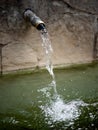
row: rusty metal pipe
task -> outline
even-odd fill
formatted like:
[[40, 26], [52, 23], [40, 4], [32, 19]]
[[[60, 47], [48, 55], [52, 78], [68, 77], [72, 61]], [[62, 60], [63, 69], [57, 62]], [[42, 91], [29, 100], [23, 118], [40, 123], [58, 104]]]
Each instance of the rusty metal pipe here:
[[45, 28], [45, 23], [37, 16], [36, 15], [32, 10], [28, 9], [26, 9], [23, 15], [24, 17], [24, 19], [29, 20], [27, 21], [31, 22], [31, 24], [39, 30], [44, 30]]

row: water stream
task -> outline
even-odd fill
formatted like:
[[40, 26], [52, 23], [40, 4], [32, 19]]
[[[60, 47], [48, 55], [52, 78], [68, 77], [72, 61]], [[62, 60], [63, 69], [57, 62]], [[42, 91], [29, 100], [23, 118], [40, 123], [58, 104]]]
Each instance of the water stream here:
[[[54, 72], [53, 71], [52, 56], [53, 50], [51, 44], [51, 42], [49, 38], [49, 34], [48, 34], [47, 30], [42, 30], [41, 32], [42, 42], [43, 40], [42, 45], [45, 51], [46, 63], [46, 68], [51, 76], [52, 77], [52, 81], [48, 86], [48, 87], [38, 90], [40, 92], [44, 93], [45, 96], [46, 94], [46, 98], [49, 98], [49, 102], [45, 103], [47, 104], [39, 107], [44, 111], [44, 113], [47, 120], [47, 118], [49, 119], [47, 123], [51, 125], [53, 125], [53, 123], [60, 122], [61, 122], [65, 121], [67, 126], [68, 125], [69, 125], [73, 123], [73, 120], [77, 119], [81, 113], [81, 110], [80, 112], [79, 107], [83, 106], [87, 106], [89, 104], [84, 103], [83, 101], [79, 99], [68, 102], [65, 103], [62, 97], [58, 94], [57, 90], [57, 86]], [[53, 94], [51, 97], [51, 93], [50, 90], [53, 89]]]
[[41, 31], [41, 36], [43, 43], [42, 41], [42, 45], [45, 51], [46, 64], [46, 68], [51, 76], [52, 77], [52, 81], [50, 85], [54, 86], [53, 87], [54, 93], [56, 95], [59, 95], [57, 93], [56, 84], [55, 75], [53, 71], [52, 57], [53, 50], [51, 45], [51, 41], [50, 40], [49, 35], [46, 29], [45, 29]]

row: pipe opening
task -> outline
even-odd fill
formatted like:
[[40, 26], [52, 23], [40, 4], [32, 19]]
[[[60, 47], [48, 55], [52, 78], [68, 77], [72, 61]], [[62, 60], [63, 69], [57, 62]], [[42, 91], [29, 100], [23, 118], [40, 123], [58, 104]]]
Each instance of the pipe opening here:
[[26, 9], [23, 15], [24, 16], [24, 20], [25, 19], [28, 21], [35, 27], [39, 30], [44, 30], [45, 28], [45, 24], [34, 12], [30, 9]]

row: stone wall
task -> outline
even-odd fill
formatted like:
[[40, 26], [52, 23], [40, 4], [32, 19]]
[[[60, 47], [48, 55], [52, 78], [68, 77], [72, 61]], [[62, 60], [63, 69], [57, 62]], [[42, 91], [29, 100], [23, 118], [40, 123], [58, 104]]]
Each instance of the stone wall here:
[[0, 3], [0, 68], [1, 73], [5, 73], [23, 69], [30, 69], [39, 68], [45, 66], [45, 57], [43, 49], [41, 45], [42, 41], [40, 36], [40, 32], [33, 27], [23, 19], [23, 13], [26, 8], [31, 8], [46, 24], [47, 29], [50, 35], [50, 38], [52, 42], [53, 51], [54, 50], [52, 59], [54, 66], [59, 66], [63, 65], [64, 66], [72, 64], [78, 64], [91, 62], [96, 59], [97, 59], [98, 55], [98, 1], [96, 0], [41, 0], [1, 0]]

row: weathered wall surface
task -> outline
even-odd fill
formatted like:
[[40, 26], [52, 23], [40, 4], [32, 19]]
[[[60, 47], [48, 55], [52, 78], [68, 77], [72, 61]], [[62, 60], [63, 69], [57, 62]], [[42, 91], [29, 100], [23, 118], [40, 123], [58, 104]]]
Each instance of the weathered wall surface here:
[[40, 32], [33, 27], [23, 19], [23, 13], [26, 8], [31, 8], [46, 24], [52, 42], [52, 46], [54, 51], [53, 54], [53, 58], [52, 60], [54, 65], [67, 65], [77, 63], [85, 63], [90, 62], [98, 57], [98, 5], [98, 1], [96, 0], [60, 0], [62, 1], [56, 0], [1, 0], [0, 3], [0, 68], [1, 74], [3, 71], [3, 73], [16, 70], [32, 68], [41, 67], [45, 65], [45, 58], [43, 49], [41, 45], [42, 41], [40, 36]]

